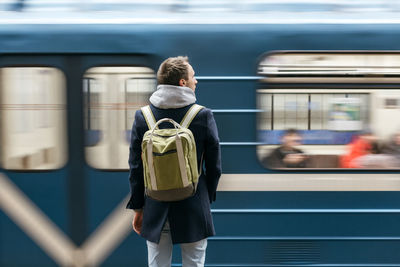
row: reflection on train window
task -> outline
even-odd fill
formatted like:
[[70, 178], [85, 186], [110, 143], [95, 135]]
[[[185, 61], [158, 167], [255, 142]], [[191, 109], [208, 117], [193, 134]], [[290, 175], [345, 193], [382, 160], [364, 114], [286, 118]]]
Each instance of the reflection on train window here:
[[9, 67], [0, 69], [1, 109], [1, 167], [14, 170], [45, 170], [61, 168], [65, 163], [67, 158], [66, 143], [66, 100], [65, 79], [63, 73], [55, 68], [39, 67]]
[[156, 89], [156, 77], [154, 71], [148, 68], [142, 67], [96, 67], [88, 70], [85, 74], [83, 79], [85, 136], [86, 142], [86, 159], [88, 164], [97, 169], [127, 169], [129, 151], [130, 135], [135, 113], [141, 107], [148, 104], [148, 100], [151, 94]]
[[376, 169], [400, 169], [400, 98], [400, 54], [392, 53], [313, 53], [289, 52], [270, 55], [260, 62], [258, 74], [262, 76], [257, 93], [257, 104], [260, 111], [258, 118], [258, 141], [262, 144], [257, 147], [258, 158], [265, 167], [273, 169], [308, 168], [324, 169], [343, 168]]

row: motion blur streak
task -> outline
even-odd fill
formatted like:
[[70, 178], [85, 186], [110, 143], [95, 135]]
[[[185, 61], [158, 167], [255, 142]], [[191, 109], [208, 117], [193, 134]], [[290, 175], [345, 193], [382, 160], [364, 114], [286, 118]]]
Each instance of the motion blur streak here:
[[129, 195], [123, 199], [123, 200], [90, 237], [83, 245], [82, 248], [86, 258], [86, 265], [92, 266], [96, 266], [102, 263], [113, 251], [132, 231], [131, 225], [132, 217], [132, 212], [124, 208], [129, 199]]
[[73, 264], [76, 248], [65, 234], [60, 231], [55, 224], [52, 223], [46, 215], [42, 212], [3, 174], [0, 174], [0, 208], [18, 225], [52, 258], [60, 265], [65, 266], [77, 266]]
[[81, 248], [77, 248], [64, 233], [59, 230], [57, 226], [26, 197], [4, 174], [0, 174], [0, 209], [2, 210], [53, 259], [61, 266], [74, 266], [78, 267], [85, 266], [99, 266], [113, 251], [131, 232], [131, 227], [132, 213], [125, 209], [125, 204], [128, 200], [128, 196], [122, 200], [117, 207], [88, 239]]

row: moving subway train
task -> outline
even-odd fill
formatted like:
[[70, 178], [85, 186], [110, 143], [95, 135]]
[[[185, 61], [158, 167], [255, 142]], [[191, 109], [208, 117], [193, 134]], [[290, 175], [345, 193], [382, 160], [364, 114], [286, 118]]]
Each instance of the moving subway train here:
[[[218, 126], [222, 150], [222, 175], [216, 201], [212, 208], [217, 235], [209, 240], [206, 262], [208, 266], [400, 266], [400, 191], [400, 178], [396, 150], [396, 137], [400, 129], [400, 25], [398, 21], [337, 20], [333, 19], [294, 20], [270, 17], [258, 20], [238, 16], [235, 20], [210, 17], [204, 20], [188, 15], [175, 19], [161, 17], [151, 22], [146, 18], [129, 20], [65, 18], [54, 23], [28, 16], [22, 21], [0, 19], [0, 266], [146, 266], [145, 242], [131, 231], [132, 212], [124, 209], [129, 192], [127, 164], [130, 131], [135, 111], [148, 103], [148, 97], [156, 88], [155, 74], [161, 61], [170, 56], [187, 55], [196, 71], [198, 83], [196, 91], [198, 102], [212, 109]], [[299, 139], [297, 146], [309, 160], [306, 166], [293, 168], [270, 168], [265, 160], [273, 149], [281, 145], [285, 131], [290, 128], [297, 129]], [[349, 153], [352, 144], [367, 134], [378, 149], [365, 152], [369, 160], [358, 168], [344, 168], [340, 160]], [[179, 251], [173, 257], [173, 262], [179, 262]]]

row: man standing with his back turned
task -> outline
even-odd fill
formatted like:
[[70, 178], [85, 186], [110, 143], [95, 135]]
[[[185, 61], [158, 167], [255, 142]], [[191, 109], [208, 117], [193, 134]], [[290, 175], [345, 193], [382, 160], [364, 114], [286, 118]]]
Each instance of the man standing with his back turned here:
[[[202, 108], [193, 119], [189, 127], [194, 136], [197, 150], [197, 163], [201, 170], [196, 193], [192, 196], [183, 200], [171, 202], [164, 202], [155, 200], [145, 195], [143, 164], [141, 157], [141, 145], [144, 133], [149, 129], [141, 110], [136, 112], [132, 130], [129, 160], [131, 195], [127, 208], [136, 210], [132, 224], [135, 231], [147, 240], [148, 254], [148, 264], [152, 267], [158, 267], [171, 266], [173, 244], [180, 244], [182, 255], [182, 261], [183, 267], [196, 266], [204, 266], [207, 243], [207, 237], [215, 235], [214, 227], [211, 214], [210, 205], [216, 198], [216, 190], [221, 172], [220, 149], [217, 128], [212, 112], [206, 108]], [[194, 76], [195, 72], [185, 56], [167, 58], [160, 66], [157, 75], [158, 85], [157, 89], [150, 98], [150, 107], [156, 121], [166, 117], [180, 123], [187, 112], [196, 101], [195, 92], [197, 81]], [[162, 123], [159, 128], [171, 128], [167, 123]]]

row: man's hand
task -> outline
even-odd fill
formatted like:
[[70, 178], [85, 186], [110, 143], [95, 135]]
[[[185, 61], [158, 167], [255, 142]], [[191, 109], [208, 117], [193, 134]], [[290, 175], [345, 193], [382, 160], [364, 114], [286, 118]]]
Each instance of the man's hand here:
[[143, 215], [143, 210], [137, 210], [139, 211], [135, 211], [134, 220], [133, 218], [132, 225], [133, 229], [136, 233], [140, 235], [142, 227]]
[[300, 154], [290, 154], [286, 155], [283, 159], [283, 162], [286, 164], [297, 164], [305, 160], [306, 159], [305, 155], [298, 153]]

